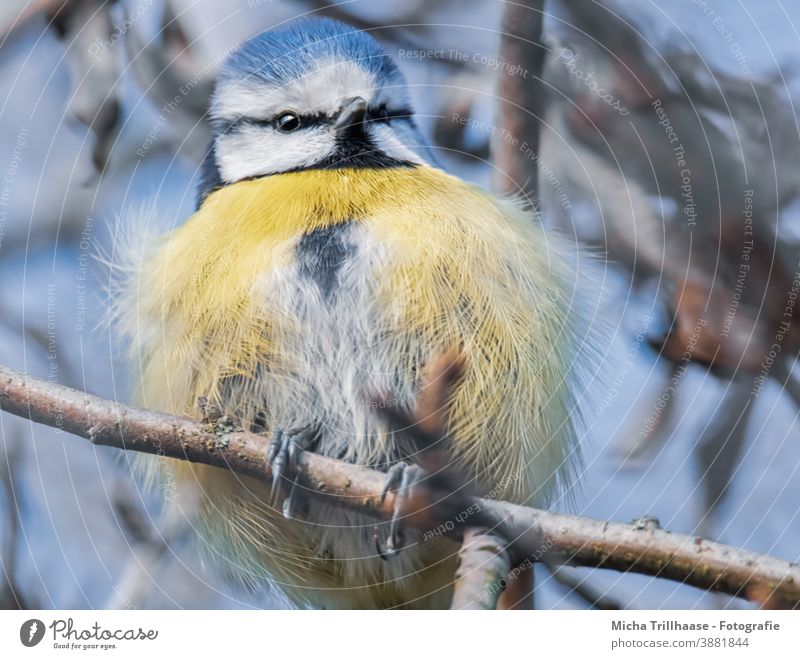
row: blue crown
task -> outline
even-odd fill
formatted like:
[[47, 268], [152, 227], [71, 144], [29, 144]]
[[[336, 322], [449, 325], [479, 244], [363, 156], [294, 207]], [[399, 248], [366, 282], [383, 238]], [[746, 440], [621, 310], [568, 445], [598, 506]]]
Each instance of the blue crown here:
[[344, 23], [329, 18], [312, 18], [297, 20], [287, 24], [261, 33], [249, 39], [224, 62], [219, 73], [219, 81], [223, 83], [249, 79], [275, 85], [281, 85], [298, 78], [316, 69], [321, 61], [333, 59], [355, 61], [379, 80], [387, 80], [402, 85], [404, 79], [393, 59], [373, 37]]

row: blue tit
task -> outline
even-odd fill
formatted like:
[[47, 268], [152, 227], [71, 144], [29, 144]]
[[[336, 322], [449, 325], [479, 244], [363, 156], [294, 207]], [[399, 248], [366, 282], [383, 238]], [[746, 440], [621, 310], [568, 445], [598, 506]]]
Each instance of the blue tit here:
[[[375, 392], [391, 392], [397, 405], [412, 409], [426, 362], [456, 346], [464, 352], [465, 371], [447, 402], [454, 465], [499, 499], [545, 506], [569, 481], [575, 462], [581, 363], [576, 365], [587, 321], [575, 295], [576, 273], [569, 243], [543, 230], [537, 219], [512, 200], [504, 199], [446, 173], [437, 164], [416, 125], [405, 80], [395, 62], [371, 36], [331, 19], [297, 21], [259, 34], [242, 45], [221, 65], [209, 112], [214, 136], [202, 168], [196, 211], [181, 226], [153, 240], [135, 257], [117, 294], [120, 329], [131, 341], [139, 405], [199, 417], [197, 402], [202, 396], [242, 427], [335, 458], [385, 471], [408, 459], [372, 404]], [[201, 489], [198, 536], [220, 564], [259, 589], [272, 583], [296, 605], [336, 608], [446, 607], [449, 603], [458, 547], [445, 537], [410, 543], [388, 561], [376, 553], [374, 521], [315, 501], [288, 520], [266, 485], [216, 468], [177, 462], [168, 469], [174, 479]]]

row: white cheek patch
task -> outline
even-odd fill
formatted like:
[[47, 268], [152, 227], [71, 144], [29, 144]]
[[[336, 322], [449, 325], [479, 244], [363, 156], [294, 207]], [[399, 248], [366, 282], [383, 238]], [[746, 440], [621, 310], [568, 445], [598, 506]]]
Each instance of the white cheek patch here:
[[[271, 128], [253, 125], [244, 125], [235, 132], [219, 137], [216, 144], [217, 165], [224, 180], [234, 181], [312, 166], [332, 156], [336, 150], [336, 140], [327, 128], [300, 130], [294, 133], [281, 133]], [[394, 126], [375, 123], [369, 125], [367, 133], [377, 150], [396, 160], [418, 164], [428, 164], [424, 157], [424, 145], [418, 144], [411, 130], [405, 136], [401, 122], [396, 121]], [[420, 148], [409, 148], [406, 144], [416, 145]]]
[[237, 132], [220, 136], [215, 145], [217, 165], [224, 180], [234, 181], [257, 176], [262, 176], [313, 165], [329, 156], [335, 148], [334, 136], [324, 128], [297, 131], [296, 133], [280, 133], [270, 128], [249, 125], [241, 127]]

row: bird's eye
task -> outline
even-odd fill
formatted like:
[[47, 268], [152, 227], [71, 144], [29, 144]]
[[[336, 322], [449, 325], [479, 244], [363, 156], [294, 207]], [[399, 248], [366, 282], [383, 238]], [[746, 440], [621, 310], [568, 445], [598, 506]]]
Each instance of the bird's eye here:
[[285, 112], [276, 118], [276, 128], [281, 132], [287, 133], [292, 132], [300, 128], [301, 124], [299, 116], [292, 112]]

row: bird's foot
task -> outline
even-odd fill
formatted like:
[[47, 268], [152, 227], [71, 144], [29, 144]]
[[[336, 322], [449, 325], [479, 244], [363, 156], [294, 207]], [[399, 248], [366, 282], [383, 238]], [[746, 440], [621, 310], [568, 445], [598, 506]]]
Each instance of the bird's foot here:
[[[313, 428], [307, 428], [296, 431], [290, 431], [278, 428], [273, 431], [267, 458], [272, 470], [272, 483], [270, 495], [270, 503], [277, 508], [282, 484], [286, 485], [287, 493], [282, 505], [282, 514], [288, 519], [294, 518], [297, 504], [296, 490], [299, 477], [297, 470], [297, 457], [300, 451], [306, 451], [313, 450], [317, 442], [317, 433]], [[289, 477], [290, 472], [294, 477]]]
[[376, 535], [376, 545], [378, 553], [383, 560], [387, 560], [399, 552], [406, 545], [406, 535], [403, 529], [402, 517], [409, 512], [404, 510], [405, 505], [412, 496], [414, 490], [425, 477], [425, 472], [417, 466], [401, 462], [393, 465], [388, 471], [381, 495], [381, 502], [383, 502], [388, 494], [393, 491], [395, 495], [392, 518], [390, 524], [386, 542], [384, 547]]

